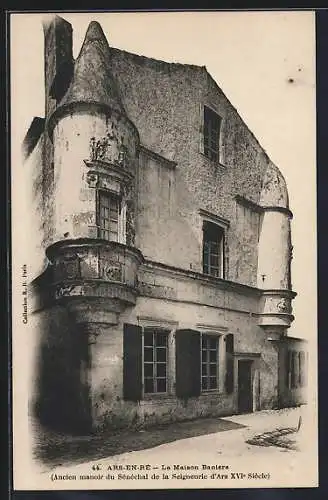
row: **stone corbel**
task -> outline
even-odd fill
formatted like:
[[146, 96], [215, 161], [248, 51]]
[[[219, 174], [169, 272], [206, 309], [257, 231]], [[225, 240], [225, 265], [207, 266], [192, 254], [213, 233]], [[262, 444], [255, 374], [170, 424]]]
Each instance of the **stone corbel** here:
[[97, 323], [88, 323], [81, 325], [81, 327], [84, 335], [87, 336], [87, 341], [89, 345], [91, 344], [95, 344], [100, 333], [102, 325]]
[[98, 175], [92, 172], [88, 172], [86, 177], [86, 181], [90, 188], [96, 188], [98, 185]]

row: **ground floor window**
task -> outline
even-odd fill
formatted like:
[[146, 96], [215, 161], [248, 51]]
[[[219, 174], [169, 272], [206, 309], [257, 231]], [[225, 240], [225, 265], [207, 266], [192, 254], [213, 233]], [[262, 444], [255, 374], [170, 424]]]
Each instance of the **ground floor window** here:
[[[123, 339], [123, 391], [125, 400], [139, 401], [146, 396], [175, 393], [176, 397], [186, 400], [193, 397], [197, 397], [203, 392], [214, 390], [219, 390], [220, 350], [220, 334], [210, 333], [204, 333], [191, 329], [177, 329], [173, 332], [170, 327], [159, 327], [124, 324]], [[233, 380], [234, 360], [233, 334], [229, 334], [225, 336], [225, 350], [222, 351], [224, 364], [226, 368], [222, 373], [226, 380], [226, 393], [232, 393], [234, 386]]]
[[168, 349], [168, 332], [169, 331], [149, 328], [145, 328], [144, 331], [143, 353], [144, 357], [143, 363], [144, 385], [144, 394], [159, 393], [167, 393], [167, 381]]
[[202, 391], [217, 389], [218, 387], [218, 338], [212, 335], [202, 334], [201, 351], [201, 387]]

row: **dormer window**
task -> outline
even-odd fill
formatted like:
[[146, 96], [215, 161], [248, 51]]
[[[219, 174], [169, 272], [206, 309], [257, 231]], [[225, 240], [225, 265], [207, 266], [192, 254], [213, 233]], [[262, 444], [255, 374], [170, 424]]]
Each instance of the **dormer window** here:
[[219, 158], [220, 135], [221, 120], [220, 116], [207, 106], [204, 106], [204, 155], [213, 161], [219, 163], [220, 157]]

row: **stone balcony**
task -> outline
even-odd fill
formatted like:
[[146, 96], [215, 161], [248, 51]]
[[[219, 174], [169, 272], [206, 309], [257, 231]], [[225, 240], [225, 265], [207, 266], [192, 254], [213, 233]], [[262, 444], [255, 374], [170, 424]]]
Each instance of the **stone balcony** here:
[[[143, 256], [139, 250], [119, 243], [98, 239], [81, 238], [81, 239], [62, 240], [48, 247], [46, 253], [50, 263], [47, 270], [37, 280], [37, 285], [42, 287], [44, 300], [52, 303], [70, 298], [97, 299], [103, 299], [117, 305], [116, 310], [122, 310], [126, 305], [135, 305], [137, 293], [137, 277], [139, 265], [143, 262]], [[47, 305], [43, 303], [39, 307]]]
[[260, 308], [259, 325], [265, 328], [278, 327], [288, 328], [294, 319], [292, 312], [292, 300], [296, 295], [296, 293], [290, 290], [263, 290], [260, 302]]

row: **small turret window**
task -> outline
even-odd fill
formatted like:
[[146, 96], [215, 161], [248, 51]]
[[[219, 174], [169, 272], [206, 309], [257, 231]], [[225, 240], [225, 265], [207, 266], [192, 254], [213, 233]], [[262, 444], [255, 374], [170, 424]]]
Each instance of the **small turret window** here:
[[99, 231], [99, 237], [106, 240], [114, 241], [118, 241], [119, 227], [120, 201], [119, 197], [111, 193], [99, 192], [98, 195], [98, 217], [99, 221], [98, 225]]

